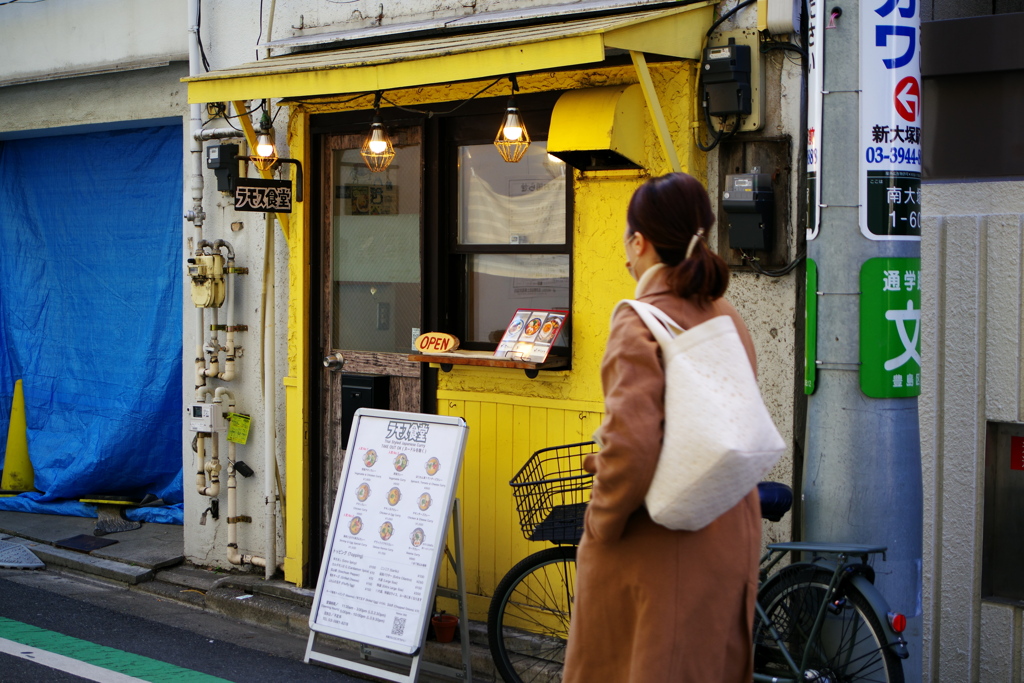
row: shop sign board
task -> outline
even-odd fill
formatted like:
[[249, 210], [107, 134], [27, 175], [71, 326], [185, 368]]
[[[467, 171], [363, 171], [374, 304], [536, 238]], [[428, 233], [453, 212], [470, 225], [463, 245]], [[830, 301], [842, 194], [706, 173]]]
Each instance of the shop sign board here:
[[916, 0], [874, 0], [862, 5], [860, 45], [860, 202], [859, 221], [862, 234], [872, 240], [921, 240], [921, 130], [920, 3]]
[[292, 183], [288, 180], [282, 180], [247, 178], [239, 178], [236, 183], [234, 194], [234, 207], [236, 211], [288, 213], [292, 213]]
[[465, 445], [467, 427], [462, 418], [359, 408], [355, 414], [310, 617], [311, 630], [414, 656], [424, 643]]
[[875, 398], [911, 397], [920, 395], [921, 369], [921, 258], [872, 258], [864, 262], [860, 274], [860, 386], [865, 395]]

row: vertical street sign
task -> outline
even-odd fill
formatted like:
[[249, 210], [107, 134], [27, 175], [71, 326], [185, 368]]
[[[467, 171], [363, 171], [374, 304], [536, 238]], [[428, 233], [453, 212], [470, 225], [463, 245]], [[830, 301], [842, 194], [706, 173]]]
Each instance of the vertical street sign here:
[[871, 258], [863, 264], [860, 274], [861, 301], [860, 312], [860, 379], [862, 392], [875, 399], [920, 396], [921, 366], [921, 309], [920, 258]]
[[918, 0], [878, 0], [862, 5], [860, 75], [861, 96], [860, 135], [860, 228], [865, 237], [874, 240], [921, 240], [921, 208], [920, 185], [921, 170], [920, 85], [920, 17]]
[[806, 185], [807, 199], [806, 238], [811, 241], [818, 236], [820, 226], [821, 180], [821, 153], [823, 78], [823, 46], [824, 14], [819, 0], [810, 0], [808, 20], [808, 71], [807, 134]]

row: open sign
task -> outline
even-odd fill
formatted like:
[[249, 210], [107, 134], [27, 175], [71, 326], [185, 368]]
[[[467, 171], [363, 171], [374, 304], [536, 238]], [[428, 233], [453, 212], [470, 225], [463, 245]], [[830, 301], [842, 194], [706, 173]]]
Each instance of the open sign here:
[[459, 340], [454, 336], [446, 333], [432, 332], [421, 334], [415, 341], [415, 348], [423, 354], [439, 354], [451, 352], [458, 348], [459, 344]]

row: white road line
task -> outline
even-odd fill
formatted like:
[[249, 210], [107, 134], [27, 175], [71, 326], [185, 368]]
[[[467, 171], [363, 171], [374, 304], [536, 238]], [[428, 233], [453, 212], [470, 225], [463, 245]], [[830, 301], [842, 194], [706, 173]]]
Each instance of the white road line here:
[[144, 680], [113, 671], [68, 657], [6, 639], [0, 638], [0, 652], [34, 662], [53, 669], [65, 672], [99, 683], [146, 683]]

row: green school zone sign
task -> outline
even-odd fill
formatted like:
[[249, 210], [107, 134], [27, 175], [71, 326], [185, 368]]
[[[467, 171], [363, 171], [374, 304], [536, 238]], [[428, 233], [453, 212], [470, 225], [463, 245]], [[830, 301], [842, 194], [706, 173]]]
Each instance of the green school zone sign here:
[[875, 398], [913, 397], [920, 395], [921, 367], [921, 258], [872, 258], [863, 263], [860, 273], [861, 304], [860, 310], [860, 388], [867, 396]]

